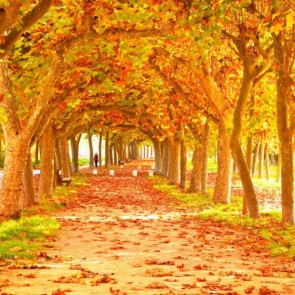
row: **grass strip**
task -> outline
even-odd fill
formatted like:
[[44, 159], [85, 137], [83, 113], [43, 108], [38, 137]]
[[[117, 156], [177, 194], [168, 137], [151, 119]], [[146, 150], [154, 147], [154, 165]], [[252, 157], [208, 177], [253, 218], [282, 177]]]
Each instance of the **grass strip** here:
[[255, 219], [241, 215], [242, 201], [242, 197], [238, 196], [231, 196], [231, 204], [214, 204], [213, 199], [213, 191], [211, 191], [206, 195], [185, 192], [174, 186], [167, 184], [167, 180], [159, 176], [156, 176], [152, 178], [155, 188], [178, 200], [180, 203], [179, 207], [189, 209], [198, 212], [198, 218], [205, 219], [210, 219], [223, 224], [230, 226], [242, 228], [246, 230], [251, 230], [254, 234], [259, 236], [265, 240], [267, 248], [273, 256], [278, 256], [282, 255], [295, 257], [295, 227], [289, 224], [283, 224], [280, 222], [281, 218], [281, 212], [275, 210], [264, 213], [262, 211], [260, 219]]

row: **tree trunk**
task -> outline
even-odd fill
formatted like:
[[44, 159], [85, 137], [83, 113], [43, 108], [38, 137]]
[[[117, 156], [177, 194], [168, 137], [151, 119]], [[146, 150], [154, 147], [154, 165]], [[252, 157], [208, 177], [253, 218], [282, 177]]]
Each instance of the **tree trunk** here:
[[270, 167], [269, 160], [269, 151], [268, 147], [269, 147], [267, 143], [265, 146], [265, 163], [266, 179], [269, 180], [270, 180], [269, 165]]
[[202, 139], [203, 144], [202, 161], [203, 161], [202, 168], [202, 174], [201, 189], [201, 193], [203, 194], [207, 194], [207, 183], [208, 167], [209, 149], [209, 138], [210, 134], [209, 123], [207, 119], [206, 122], [203, 137], [203, 141]]
[[105, 152], [105, 167], [108, 169], [110, 169], [111, 165], [110, 158], [110, 132], [108, 129], [106, 132]]
[[186, 187], [186, 183], [187, 177], [186, 178], [187, 170], [187, 165], [186, 148], [185, 143], [183, 139], [182, 139], [180, 143], [180, 188], [184, 188], [183, 189]]
[[125, 164], [127, 158], [127, 156], [126, 158], [127, 152], [126, 145], [127, 144], [123, 143], [123, 160]]
[[[246, 160], [247, 166], [249, 170], [250, 171], [251, 171], [252, 153], [252, 134], [250, 134], [247, 139], [247, 145]], [[242, 214], [243, 215], [247, 215], [248, 213], [247, 201], [246, 196], [244, 191], [243, 196]]]
[[262, 141], [260, 148], [259, 159], [259, 172], [258, 176], [261, 180], [263, 178], [264, 172], [264, 159], [265, 149], [265, 145]]
[[163, 156], [163, 175], [164, 177], [168, 177], [169, 169], [169, 152], [170, 152], [168, 147], [168, 143], [167, 138], [166, 140], [162, 142], [161, 150], [162, 150], [161, 152]]
[[99, 159], [99, 165], [101, 168], [102, 164], [102, 148], [103, 132], [103, 127], [100, 132], [99, 139], [98, 153]]
[[60, 162], [61, 166], [58, 168], [61, 168], [63, 177], [66, 178], [71, 177], [72, 173], [71, 172], [70, 159], [69, 154], [68, 143], [67, 139], [64, 135], [60, 135], [58, 139], [58, 146], [60, 157]]
[[[236, 107], [234, 111], [233, 126], [233, 132], [231, 138], [230, 145], [232, 152], [234, 160], [238, 168], [244, 191], [246, 196], [249, 213], [252, 218], [258, 218], [260, 214], [259, 213], [258, 200], [257, 200], [254, 188], [247, 164], [244, 157], [240, 142], [242, 127], [242, 116], [243, 112], [252, 84], [251, 78], [249, 78], [250, 74], [247, 69], [248, 65], [244, 65], [244, 74], [240, 91], [240, 93]], [[246, 61], [243, 62], [246, 63]]]
[[292, 106], [287, 103], [294, 103], [293, 98], [292, 86], [294, 82], [291, 77], [291, 66], [294, 61], [292, 55], [287, 53], [287, 47], [284, 43], [282, 32], [277, 35], [274, 35], [274, 51], [275, 61], [277, 65], [276, 70], [276, 78], [277, 94], [276, 98], [277, 118], [277, 127], [281, 150], [281, 171], [282, 179], [281, 183], [282, 197], [282, 222], [287, 223], [294, 224], [295, 221], [294, 216], [294, 179], [293, 156], [293, 135], [291, 123], [289, 120], [290, 115], [288, 112], [288, 108]]
[[39, 140], [36, 140], [35, 147], [35, 155], [34, 159], [36, 164], [39, 163]]
[[23, 181], [26, 159], [28, 155], [32, 139], [42, 120], [46, 111], [48, 110], [49, 102], [54, 97], [54, 86], [62, 67], [60, 55], [54, 54], [40, 92], [38, 93], [38, 97], [33, 99], [35, 105], [31, 105], [32, 112], [21, 129], [19, 121], [15, 97], [13, 93], [9, 76], [11, 69], [7, 66], [7, 62], [3, 59], [0, 63], [0, 94], [1, 98], [0, 103], [1, 107], [4, 111], [6, 119], [1, 121], [2, 126], [4, 133], [6, 149], [5, 156], [5, 164], [0, 195], [0, 218], [8, 219], [20, 216], [20, 211], [22, 207]]
[[281, 163], [282, 165], [281, 157], [282, 159], [281, 154], [281, 148], [279, 144], [278, 159], [277, 167], [276, 180], [277, 182], [281, 182], [281, 174], [282, 166]]
[[110, 145], [110, 162], [111, 166], [114, 165], [114, 151], [115, 153], [114, 149], [114, 145], [112, 142]]
[[89, 145], [89, 167], [92, 169], [94, 166], [94, 161], [93, 159], [94, 155], [93, 150], [92, 135], [89, 129], [87, 132], [88, 143]]
[[255, 177], [256, 173], [256, 171], [258, 159], [260, 148], [261, 143], [261, 139], [259, 137], [259, 141], [256, 144], [254, 152], [253, 162], [252, 167], [252, 177]]
[[2, 146], [2, 139], [0, 136], [0, 167], [1, 167], [3, 163], [3, 159]]
[[194, 148], [192, 160], [193, 167], [191, 175], [190, 185], [188, 191], [191, 193], [197, 193], [201, 192], [202, 176], [202, 172], [203, 168], [202, 167], [203, 163], [202, 156], [203, 149], [200, 143], [196, 143]]
[[23, 183], [24, 171], [27, 158], [29, 151], [29, 144], [26, 145], [24, 141], [18, 139], [14, 136], [10, 136], [10, 139], [7, 135], [5, 157], [4, 170], [4, 174], [2, 180], [2, 185], [0, 195], [0, 220], [5, 220], [13, 218], [18, 218], [23, 207], [22, 199], [23, 197]]
[[81, 134], [77, 136], [72, 136], [70, 139], [72, 155], [72, 162], [73, 172], [75, 173], [79, 171], [79, 159], [78, 155], [79, 151], [79, 145], [81, 137]]
[[33, 165], [30, 152], [29, 152], [25, 166], [24, 177], [24, 192], [23, 207], [28, 207], [36, 204], [37, 202], [36, 198], [35, 197], [34, 176], [33, 173]]
[[39, 183], [39, 190], [38, 194], [39, 196], [39, 200], [47, 199], [52, 197], [53, 190], [54, 184], [54, 179], [56, 171], [54, 171], [54, 163], [55, 145], [56, 137], [54, 129], [51, 123], [45, 129], [42, 134], [40, 138], [40, 150], [41, 154], [40, 171], [41, 171]]
[[230, 142], [229, 137], [227, 133], [227, 129], [224, 121], [220, 120], [219, 126], [218, 147], [218, 166], [217, 175], [213, 199], [215, 203], [222, 203], [226, 204], [230, 203], [230, 195], [229, 184], [231, 172], [230, 173], [231, 161]]
[[168, 160], [169, 164], [169, 175], [168, 173], [169, 180], [169, 184], [178, 185], [180, 182], [180, 141], [169, 136], [168, 137], [169, 156]]
[[115, 138], [113, 145], [114, 149], [114, 161], [115, 165], [118, 165], [119, 161], [118, 160], [118, 142]]
[[164, 174], [163, 173], [163, 159], [161, 149], [161, 144], [158, 140], [154, 140], [153, 142], [155, 154], [155, 172], [160, 175]]

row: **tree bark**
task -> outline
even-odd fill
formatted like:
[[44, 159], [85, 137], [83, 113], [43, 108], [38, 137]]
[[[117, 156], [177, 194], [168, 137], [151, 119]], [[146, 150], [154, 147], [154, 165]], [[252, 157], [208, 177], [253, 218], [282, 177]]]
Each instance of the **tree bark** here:
[[29, 152], [25, 166], [24, 177], [24, 192], [23, 207], [28, 207], [36, 204], [37, 202], [35, 195], [34, 179], [33, 170], [33, 165], [30, 152]]
[[157, 140], [154, 140], [153, 142], [155, 154], [155, 172], [160, 175], [164, 174], [163, 173], [163, 159], [161, 147], [161, 143]]
[[247, 57], [244, 61], [244, 67], [243, 78], [239, 96], [238, 101], [236, 107], [234, 111], [233, 126], [233, 132], [231, 138], [230, 145], [235, 163], [238, 167], [239, 172], [247, 202], [249, 213], [252, 218], [258, 218], [260, 214], [259, 213], [258, 200], [257, 200], [254, 188], [247, 164], [244, 157], [240, 142], [242, 127], [242, 116], [243, 112], [252, 84], [252, 79], [248, 68], [251, 66], [247, 63], [251, 63]]
[[[247, 145], [246, 160], [247, 166], [249, 170], [250, 171], [251, 171], [252, 153], [252, 134], [250, 134], [247, 139]], [[243, 196], [242, 214], [243, 215], [247, 215], [248, 213], [247, 201], [246, 196], [244, 191]]]
[[99, 163], [100, 168], [102, 165], [102, 147], [103, 133], [103, 129], [102, 127], [100, 132], [99, 139], [99, 144], [98, 149]]
[[38, 191], [39, 200], [48, 199], [52, 197], [53, 192], [55, 172], [54, 169], [54, 162], [55, 146], [56, 136], [55, 131], [52, 124], [48, 124], [48, 125], [43, 132], [40, 138], [40, 150], [41, 156], [40, 169], [39, 192]]
[[[26, 159], [29, 152], [29, 147], [23, 144], [16, 138], [11, 136], [9, 141], [6, 141], [6, 147], [4, 168], [4, 174], [2, 180], [2, 185], [0, 197], [1, 197], [0, 204], [0, 220], [5, 220], [20, 217], [20, 213], [23, 206], [23, 184], [24, 168], [26, 163]], [[8, 165], [11, 169], [5, 169]]]
[[214, 192], [213, 199], [215, 203], [222, 203], [226, 204], [230, 203], [230, 193], [229, 184], [231, 172], [230, 171], [231, 154], [230, 149], [230, 141], [229, 137], [227, 133], [227, 129], [224, 121], [220, 120], [219, 126], [218, 145], [218, 151], [217, 155], [218, 165], [217, 175]]
[[110, 169], [111, 165], [110, 158], [110, 131], [108, 130], [106, 131], [106, 135], [105, 152], [105, 167], [108, 169]]
[[205, 129], [204, 127], [203, 141], [202, 139], [203, 145], [203, 149], [202, 156], [203, 154], [202, 161], [203, 159], [202, 170], [202, 174], [201, 189], [201, 193], [203, 194], [207, 194], [207, 183], [208, 167], [209, 149], [209, 145], [210, 129], [208, 120], [206, 120]]
[[256, 144], [254, 152], [252, 167], [252, 177], [255, 177], [256, 173], [257, 166], [259, 153], [260, 149], [261, 141], [260, 137], [258, 141]]
[[281, 163], [282, 165], [281, 157], [282, 159], [281, 154], [281, 148], [279, 144], [278, 158], [276, 178], [276, 180], [278, 183], [281, 182], [281, 172], [282, 168], [281, 165], [282, 167]]
[[180, 188], [183, 188], [183, 190], [186, 186], [186, 182], [187, 178], [186, 173], [187, 175], [187, 165], [186, 148], [185, 143], [183, 139], [182, 139], [180, 143]]
[[264, 157], [265, 151], [265, 145], [262, 141], [260, 148], [259, 159], [259, 172], [258, 176], [261, 180], [263, 178], [264, 172], [264, 159], [265, 155]]
[[62, 174], [64, 178], [66, 178], [71, 177], [72, 173], [71, 170], [69, 153], [68, 144], [67, 138], [63, 135], [60, 135], [58, 139], [58, 146], [60, 157], [60, 165], [62, 166], [58, 167], [62, 170]]
[[35, 144], [35, 163], [37, 164], [39, 161], [39, 140], [37, 140]]
[[0, 136], [0, 167], [1, 167], [3, 163], [3, 159], [2, 146], [2, 139]]
[[267, 143], [265, 146], [265, 169], [266, 175], [265, 175], [267, 180], [271, 179], [270, 178], [270, 174], [269, 172], [270, 170], [269, 167], [270, 169], [269, 165], [270, 167], [269, 160], [269, 151], [268, 147], [269, 147]]
[[163, 175], [164, 177], [168, 177], [169, 169], [169, 151], [170, 153], [168, 146], [168, 141], [166, 138], [165, 141], [162, 142], [161, 147], [161, 152], [163, 156]]
[[197, 193], [201, 192], [202, 176], [202, 172], [203, 168], [202, 167], [203, 163], [202, 158], [202, 153], [203, 149], [200, 143], [201, 142], [199, 142], [195, 144], [193, 154], [192, 161], [193, 167], [191, 175], [190, 185], [188, 191], [191, 193]]
[[283, 36], [280, 32], [278, 35], [274, 35], [274, 53], [276, 65], [276, 79], [277, 93], [276, 97], [277, 119], [277, 127], [281, 150], [281, 171], [282, 179], [281, 183], [282, 197], [282, 222], [287, 223], [294, 224], [295, 220], [294, 215], [294, 178], [293, 155], [293, 133], [291, 127], [293, 127], [289, 119], [288, 109], [292, 106], [289, 104], [294, 104], [293, 98], [292, 87], [294, 85], [294, 81], [291, 77], [291, 66], [294, 61], [292, 55], [287, 52], [286, 40], [283, 40]]
[[88, 143], [89, 145], [89, 167], [92, 168], [94, 167], [94, 161], [93, 159], [94, 155], [93, 150], [92, 135], [89, 129], [87, 132]]
[[79, 136], [72, 136], [70, 139], [72, 155], [72, 162], [73, 172], [75, 173], [79, 171], [79, 156], [78, 158], [79, 150], [79, 145], [81, 137], [81, 134], [77, 135]]
[[169, 154], [168, 158], [169, 166], [169, 175], [168, 173], [169, 180], [169, 184], [178, 185], [180, 182], [180, 141], [177, 139], [173, 138], [170, 136], [168, 136], [168, 142]]
[[119, 163], [118, 158], [118, 142], [115, 138], [113, 145], [114, 149], [114, 161], [115, 165], [118, 165], [118, 161]]

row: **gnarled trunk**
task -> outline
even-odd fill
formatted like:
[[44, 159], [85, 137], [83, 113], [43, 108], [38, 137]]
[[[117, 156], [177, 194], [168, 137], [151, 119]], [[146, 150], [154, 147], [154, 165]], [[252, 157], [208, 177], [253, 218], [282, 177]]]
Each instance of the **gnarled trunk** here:
[[[247, 100], [248, 95], [252, 85], [252, 80], [248, 71], [248, 64], [244, 68], [244, 74], [238, 100], [237, 105], [234, 112], [233, 125], [233, 132], [231, 138], [230, 145], [235, 163], [238, 168], [244, 191], [247, 201], [247, 205], [249, 212], [250, 216], [254, 218], [258, 218], [259, 216], [258, 200], [257, 200], [254, 188], [248, 167], [241, 147], [240, 140], [242, 128], [242, 116], [245, 104]], [[245, 60], [244, 63], [248, 63]]]

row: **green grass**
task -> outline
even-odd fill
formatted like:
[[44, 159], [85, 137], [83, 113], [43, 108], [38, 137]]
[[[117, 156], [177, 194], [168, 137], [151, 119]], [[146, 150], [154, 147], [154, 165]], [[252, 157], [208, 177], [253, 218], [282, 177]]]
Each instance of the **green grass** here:
[[[216, 163], [215, 159], [208, 159], [208, 172], [216, 172], [217, 170], [217, 161]], [[193, 166], [191, 161], [187, 161], [187, 170], [190, 171], [193, 169]]]
[[60, 224], [55, 220], [49, 217], [41, 216], [42, 215], [57, 211], [64, 207], [68, 204], [75, 201], [77, 196], [78, 188], [79, 187], [87, 184], [87, 178], [78, 173], [73, 176], [71, 184], [68, 187], [60, 186], [56, 188], [52, 197], [50, 200], [45, 199], [38, 204], [22, 211], [22, 217], [18, 220], [12, 220], [0, 223], [0, 259], [6, 259], [25, 258], [30, 259], [34, 258], [34, 253], [42, 248], [42, 241], [44, 241], [47, 236], [55, 235]]
[[59, 186], [55, 188], [53, 195], [51, 199], [41, 199], [38, 205], [27, 208], [22, 211], [22, 216], [29, 216], [37, 214], [42, 214], [51, 213], [64, 208], [69, 204], [76, 201], [78, 192], [78, 187], [87, 185], [87, 178], [79, 173], [75, 173], [72, 178], [71, 184], [68, 187], [64, 186]]
[[[238, 196], [231, 196], [231, 204], [214, 204], [212, 197], [213, 193], [212, 189], [206, 196], [199, 194], [193, 194], [184, 192], [174, 186], [166, 184], [166, 179], [156, 176], [153, 179], [155, 188], [173, 197], [180, 202], [179, 207], [186, 208], [198, 213], [198, 218], [203, 219], [210, 219], [229, 226], [242, 228], [253, 231], [253, 233], [258, 235], [265, 240], [266, 248], [270, 251], [272, 255], [283, 255], [290, 256], [295, 258], [295, 226], [281, 223], [281, 212], [274, 210], [264, 213], [262, 211], [260, 219], [255, 219], [241, 215], [242, 202], [242, 198]], [[264, 185], [262, 181], [260, 185]]]
[[55, 235], [59, 227], [59, 223], [55, 220], [51, 218], [38, 216], [33, 216], [31, 217], [23, 217], [18, 220], [13, 220], [2, 222], [0, 225], [0, 259], [27, 258], [33, 258], [34, 254], [33, 253], [41, 248], [41, 244], [47, 236], [51, 236]]
[[78, 164], [82, 166], [85, 165], [89, 165], [89, 158], [79, 158], [78, 160]]

